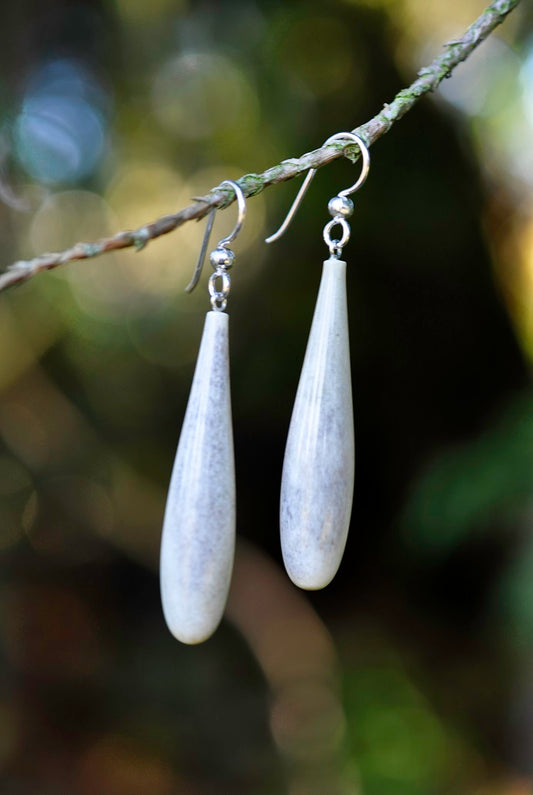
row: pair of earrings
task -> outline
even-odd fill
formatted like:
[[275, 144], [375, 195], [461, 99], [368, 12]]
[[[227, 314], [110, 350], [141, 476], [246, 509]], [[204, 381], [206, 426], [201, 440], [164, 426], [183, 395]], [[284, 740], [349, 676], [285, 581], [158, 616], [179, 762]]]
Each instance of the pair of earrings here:
[[[209, 255], [214, 271], [208, 282], [212, 309], [207, 313], [197, 362], [170, 483], [163, 528], [160, 569], [163, 612], [171, 633], [182, 642], [193, 644], [207, 639], [216, 629], [224, 611], [232, 573], [235, 541], [235, 481], [229, 374], [228, 317], [225, 311], [231, 284], [229, 272], [235, 258], [230, 246], [242, 227], [246, 210], [245, 199], [239, 184], [229, 179], [220, 184], [234, 189], [239, 214], [235, 228]], [[355, 133], [345, 132], [330, 136], [325, 145], [341, 140], [358, 145], [362, 158], [362, 171], [356, 183], [329, 201], [328, 208], [332, 219], [325, 226], [323, 235], [331, 256], [324, 262], [318, 297], [289, 430], [282, 473], [280, 521], [282, 554], [289, 577], [297, 586], [311, 590], [325, 587], [335, 575], [343, 555], [351, 514], [354, 478], [354, 439], [345, 272], [347, 264], [339, 258], [351, 234], [348, 220], [354, 210], [349, 195], [361, 187], [369, 172], [370, 156], [365, 144]], [[265, 242], [273, 242], [286, 231], [317, 170], [310, 169], [281, 228]], [[193, 289], [199, 278], [214, 218], [215, 211], [211, 211], [198, 264], [188, 290]], [[335, 226], [340, 226], [341, 236], [337, 240], [330, 235]]]

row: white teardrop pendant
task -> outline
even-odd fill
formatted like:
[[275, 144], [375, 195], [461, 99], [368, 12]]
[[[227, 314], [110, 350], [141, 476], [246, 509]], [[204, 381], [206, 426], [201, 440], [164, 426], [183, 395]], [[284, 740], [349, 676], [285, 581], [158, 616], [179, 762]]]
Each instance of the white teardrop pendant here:
[[160, 563], [161, 593], [165, 620], [172, 634], [182, 642], [192, 644], [204, 641], [216, 630], [224, 611], [232, 572], [235, 541], [235, 479], [229, 374], [228, 315], [220, 311], [209, 311], [207, 315], [190, 395], [180, 437], [171, 479], [164, 520]]
[[291, 421], [284, 459], [281, 492], [281, 540], [284, 563], [290, 578], [299, 587], [311, 590], [322, 588], [332, 580], [340, 564], [345, 546], [351, 514], [354, 478], [354, 435], [346, 290], [346, 262], [332, 257], [324, 262], [320, 287]]

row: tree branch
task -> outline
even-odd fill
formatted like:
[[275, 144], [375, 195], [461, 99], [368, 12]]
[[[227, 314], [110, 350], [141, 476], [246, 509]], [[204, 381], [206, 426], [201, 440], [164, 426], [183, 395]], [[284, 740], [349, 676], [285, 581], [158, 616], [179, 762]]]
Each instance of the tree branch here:
[[[204, 217], [212, 208], [224, 208], [230, 205], [235, 198], [232, 190], [215, 187], [207, 195], [197, 198], [194, 203], [175, 213], [164, 216], [135, 230], [121, 231], [110, 237], [93, 242], [80, 242], [62, 252], [44, 254], [28, 261], [16, 261], [0, 277], [0, 291], [26, 281], [42, 271], [49, 270], [72, 261], [89, 259], [111, 251], [131, 247], [141, 250], [148, 242], [177, 228], [186, 222]], [[444, 46], [444, 51], [428, 66], [419, 70], [417, 80], [397, 94], [390, 104], [385, 104], [380, 113], [353, 131], [369, 146], [390, 130], [394, 123], [403, 117], [418, 101], [423, 95], [436, 89], [443, 79], [450, 76], [454, 68], [468, 57], [479, 45], [505, 18], [518, 4], [521, 0], [495, 0], [468, 29], [460, 39], [448, 42]], [[259, 174], [246, 174], [237, 180], [246, 197], [254, 196], [268, 187], [297, 177], [311, 168], [320, 168], [345, 153], [354, 163], [358, 157], [358, 147], [336, 142], [305, 154], [298, 158], [287, 159]]]

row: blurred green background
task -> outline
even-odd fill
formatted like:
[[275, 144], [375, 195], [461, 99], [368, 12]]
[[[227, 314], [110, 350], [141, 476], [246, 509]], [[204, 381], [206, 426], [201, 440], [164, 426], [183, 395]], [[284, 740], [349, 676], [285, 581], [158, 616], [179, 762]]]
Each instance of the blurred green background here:
[[[261, 242], [283, 218], [298, 185], [280, 185], [249, 201], [246, 227], [237, 242], [231, 301], [231, 364], [237, 473], [239, 544], [227, 617], [213, 638], [200, 647], [182, 647], [165, 629], [159, 601], [157, 558], [165, 496], [208, 301], [205, 280], [192, 296], [184, 295], [205, 225], [189, 224], [137, 253], [123, 252], [65, 267], [0, 296], [0, 556], [0, 745], [1, 791], [13, 795], [520, 795], [533, 792], [533, 304], [533, 13], [526, 3], [430, 98], [426, 98], [372, 148], [371, 176], [357, 197], [350, 244], [346, 249], [357, 450], [355, 500], [349, 541], [340, 573], [326, 591], [309, 594], [295, 590], [281, 568], [277, 514], [284, 443], [326, 249], [321, 238], [329, 198], [354, 181], [355, 170], [346, 160], [321, 169], [288, 235], [270, 248]], [[315, 148], [332, 133], [364, 123], [484, 9], [474, 0], [203, 1], [172, 0], [21, 0], [3, 5], [0, 90], [0, 222], [3, 264], [139, 225], [179, 208], [218, 183]], [[218, 216], [214, 235], [230, 231], [235, 207]]]

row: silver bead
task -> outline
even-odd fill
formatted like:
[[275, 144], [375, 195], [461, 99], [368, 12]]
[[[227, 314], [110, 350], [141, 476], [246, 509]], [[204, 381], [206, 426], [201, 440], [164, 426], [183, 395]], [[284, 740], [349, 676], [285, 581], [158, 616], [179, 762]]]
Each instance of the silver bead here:
[[350, 198], [343, 196], [337, 196], [329, 200], [328, 207], [328, 211], [332, 217], [337, 217], [348, 218], [353, 214], [354, 208], [354, 204]]
[[234, 253], [231, 249], [227, 249], [223, 247], [219, 247], [210, 253], [210, 262], [214, 270], [228, 270], [232, 267], [234, 260]]

